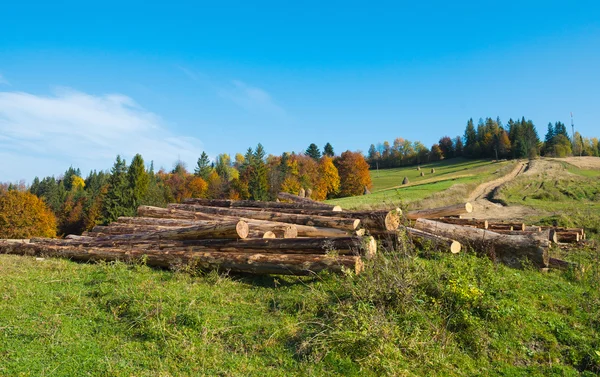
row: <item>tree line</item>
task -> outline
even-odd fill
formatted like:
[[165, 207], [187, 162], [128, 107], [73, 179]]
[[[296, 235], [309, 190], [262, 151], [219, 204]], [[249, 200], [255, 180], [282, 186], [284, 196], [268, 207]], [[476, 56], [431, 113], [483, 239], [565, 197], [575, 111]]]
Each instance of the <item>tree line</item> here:
[[517, 158], [534, 158], [538, 156], [559, 157], [574, 156], [600, 156], [600, 144], [597, 138], [585, 138], [577, 131], [570, 137], [565, 126], [562, 122], [549, 123], [543, 143], [539, 137], [538, 132], [533, 122], [523, 118], [515, 120], [511, 119], [504, 125], [499, 118], [488, 118], [480, 119], [476, 126], [472, 118], [468, 120], [463, 136], [454, 137], [444, 136], [429, 148], [419, 141], [412, 142], [402, 138], [396, 138], [391, 145], [388, 141], [376, 144], [371, 144], [368, 150], [367, 159], [371, 168], [388, 168], [432, 162], [455, 157], [504, 159]]
[[[35, 177], [29, 187], [22, 184], [0, 185], [0, 198], [10, 198], [3, 208], [0, 199], [0, 213], [4, 214], [6, 224], [20, 217], [37, 217], [43, 212], [43, 218], [55, 218], [44, 222], [45, 235], [81, 234], [97, 225], [110, 223], [120, 216], [135, 216], [138, 205], [148, 205], [165, 207], [167, 203], [180, 202], [188, 198], [274, 200], [280, 191], [298, 194], [301, 189], [306, 190], [316, 200], [361, 194], [372, 186], [368, 165], [362, 153], [349, 151], [336, 156], [331, 145], [327, 142], [322, 153], [316, 144], [311, 144], [304, 153], [284, 153], [279, 156], [266, 154], [264, 147], [260, 144], [247, 150], [245, 154], [236, 154], [233, 159], [227, 154], [220, 154], [213, 160], [203, 151], [191, 172], [182, 161], [176, 162], [171, 170], [155, 170], [152, 162], [147, 166], [141, 154], [135, 155], [129, 164], [118, 155], [110, 171], [92, 171], [84, 178], [79, 168], [70, 167], [59, 177], [50, 176], [42, 178]], [[46, 209], [42, 212], [39, 206], [35, 207], [35, 213], [24, 215], [22, 206], [39, 198]], [[54, 226], [56, 231], [48, 233], [47, 229]], [[0, 217], [0, 229], [4, 219]]]

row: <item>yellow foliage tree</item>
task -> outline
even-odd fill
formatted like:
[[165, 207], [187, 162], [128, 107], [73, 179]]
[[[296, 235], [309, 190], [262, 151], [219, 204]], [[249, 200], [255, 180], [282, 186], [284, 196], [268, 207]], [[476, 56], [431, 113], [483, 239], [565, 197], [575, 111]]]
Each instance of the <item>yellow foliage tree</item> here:
[[10, 191], [0, 195], [0, 238], [20, 238], [43, 237], [55, 237], [57, 226], [56, 218], [44, 201], [29, 192]]
[[281, 191], [284, 192], [291, 193], [297, 195], [301, 188], [301, 185], [297, 178], [293, 176], [287, 176], [284, 180], [281, 185]]
[[72, 178], [72, 190], [75, 191], [83, 190], [85, 186], [85, 182], [83, 178], [76, 175], [73, 175]]
[[318, 171], [318, 180], [313, 192], [313, 198], [317, 200], [324, 200], [328, 197], [338, 192], [340, 187], [340, 178], [338, 170], [335, 166], [331, 157], [324, 155], [319, 162]]

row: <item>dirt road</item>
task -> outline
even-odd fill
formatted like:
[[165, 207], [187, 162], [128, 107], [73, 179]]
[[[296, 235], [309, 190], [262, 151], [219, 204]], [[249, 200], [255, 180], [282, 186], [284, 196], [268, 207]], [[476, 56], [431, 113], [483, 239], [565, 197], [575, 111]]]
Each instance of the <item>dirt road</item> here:
[[508, 182], [523, 174], [528, 170], [530, 162], [519, 162], [511, 172], [504, 176], [492, 181], [486, 182], [478, 186], [471, 194], [467, 200], [473, 205], [473, 212], [469, 215], [474, 218], [497, 220], [522, 220], [527, 216], [536, 214], [536, 211], [528, 207], [511, 205], [512, 206], [504, 206], [489, 200], [495, 191]]

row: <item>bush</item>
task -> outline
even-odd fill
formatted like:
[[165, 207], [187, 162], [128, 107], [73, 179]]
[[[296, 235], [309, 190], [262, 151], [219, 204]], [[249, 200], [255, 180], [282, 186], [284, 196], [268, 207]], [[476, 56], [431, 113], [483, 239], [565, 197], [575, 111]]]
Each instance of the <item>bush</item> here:
[[0, 195], [0, 238], [19, 238], [42, 237], [56, 237], [56, 218], [44, 201], [29, 192], [10, 191]]

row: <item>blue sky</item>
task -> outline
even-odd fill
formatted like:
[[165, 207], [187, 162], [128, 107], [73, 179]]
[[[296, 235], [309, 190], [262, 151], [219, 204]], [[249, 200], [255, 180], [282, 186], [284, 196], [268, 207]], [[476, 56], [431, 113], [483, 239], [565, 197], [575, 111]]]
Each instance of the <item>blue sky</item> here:
[[534, 121], [542, 138], [548, 121], [570, 122], [569, 113], [574, 112], [576, 128], [585, 136], [600, 136], [600, 4], [591, 1], [497, 2], [328, 2], [304, 1], [292, 6], [277, 2], [179, 2], [145, 4], [132, 2], [45, 2], [11, 1], [1, 4], [0, 51], [0, 181], [32, 180], [33, 176], [58, 175], [72, 164], [86, 173], [91, 169], [109, 169], [118, 153], [129, 160], [136, 152], [168, 169], [179, 158], [192, 167], [203, 149], [212, 157], [224, 152], [233, 154], [261, 142], [269, 153], [304, 150], [311, 143], [332, 143], [337, 153], [348, 149], [366, 151], [370, 144], [401, 137], [431, 145], [444, 135], [460, 136], [469, 117], [500, 116], [502, 120], [524, 116]]

